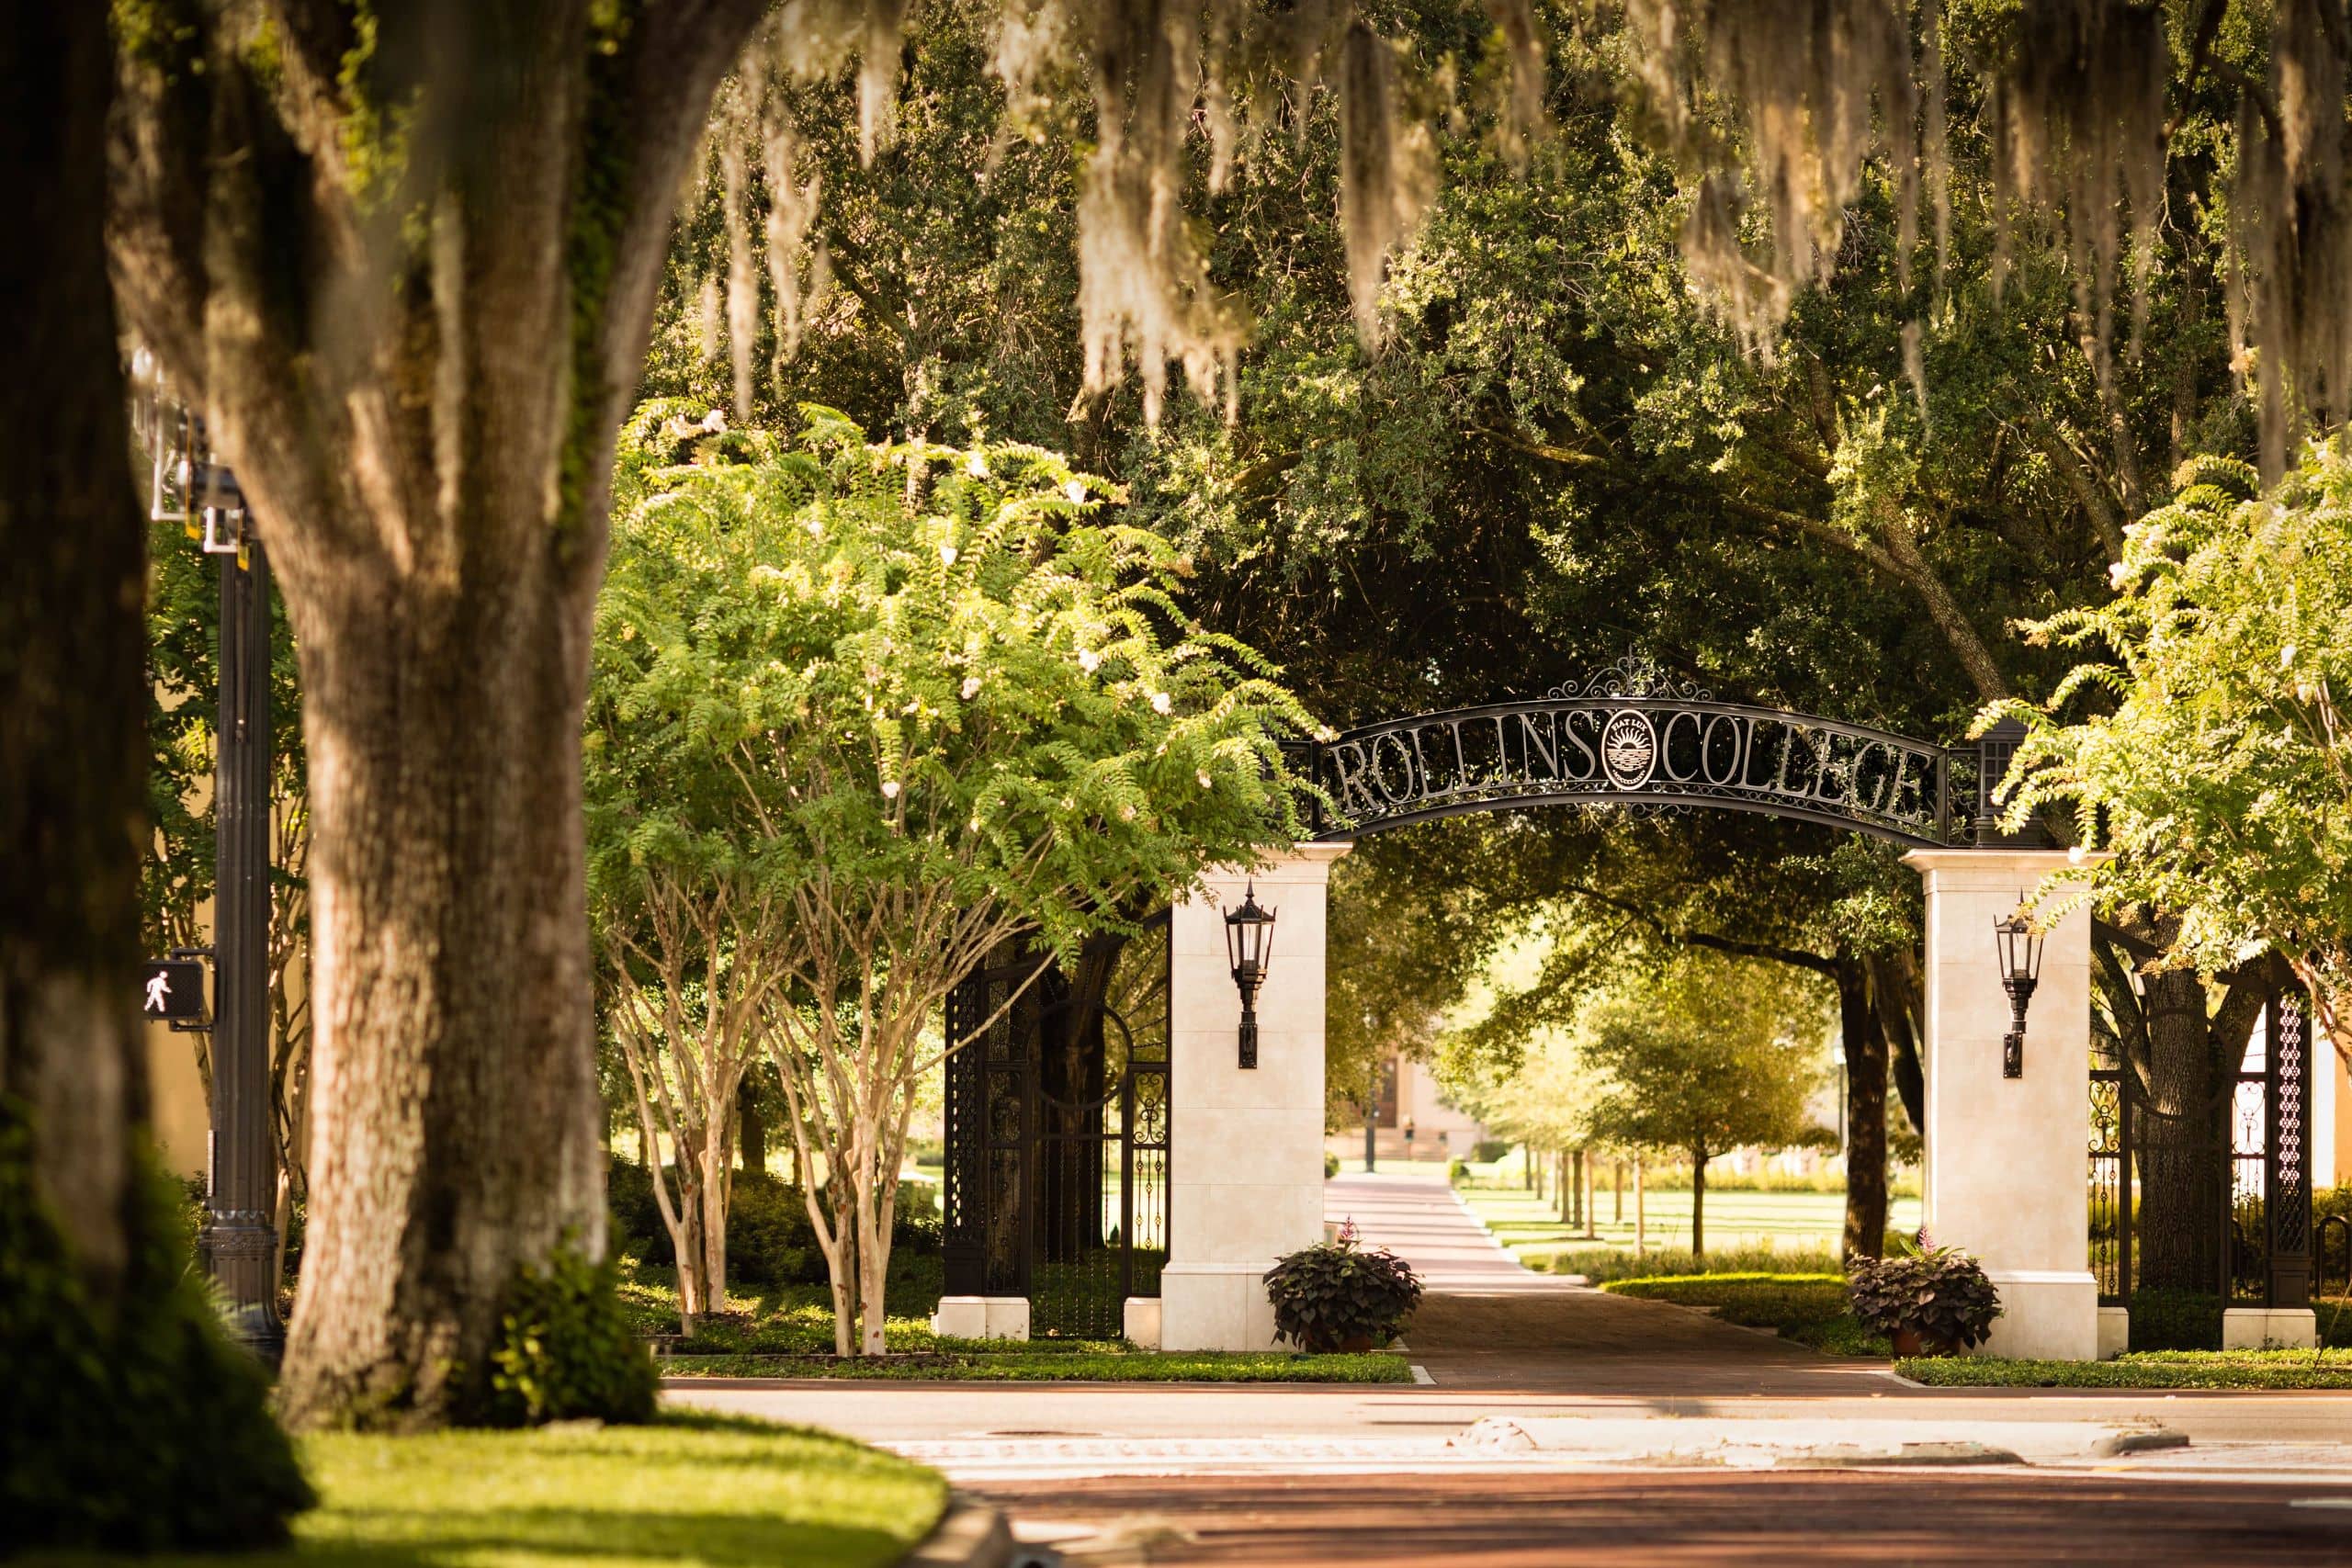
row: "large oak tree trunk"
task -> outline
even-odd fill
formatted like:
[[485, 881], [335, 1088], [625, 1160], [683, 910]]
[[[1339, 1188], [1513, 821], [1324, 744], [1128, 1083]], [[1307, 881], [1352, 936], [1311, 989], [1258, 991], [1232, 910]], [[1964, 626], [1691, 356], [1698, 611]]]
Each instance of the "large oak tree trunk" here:
[[0, 132], [0, 162], [14, 171], [18, 231], [0, 257], [0, 297], [12, 301], [0, 377], [0, 1091], [17, 1100], [30, 1123], [31, 1183], [66, 1239], [94, 1300], [107, 1301], [128, 1266], [133, 1126], [144, 1114], [137, 984], [140, 861], [145, 831], [144, 533], [130, 485], [126, 401], [93, 182], [104, 164], [109, 62], [103, 8], [25, 6], [0, 34], [0, 74], [10, 105]]
[[1845, 1258], [1882, 1256], [1888, 1214], [1886, 1104], [1888, 1072], [1887, 1039], [1872, 1004], [1866, 967], [1858, 957], [1840, 953], [1836, 964], [1841, 1037], [1846, 1064], [1847, 1194], [1841, 1250]]
[[146, 1551], [257, 1546], [283, 1540], [286, 1517], [310, 1501], [288, 1445], [269, 1421], [257, 1369], [226, 1339], [188, 1269], [186, 1244], [141, 1164], [145, 1098], [139, 997], [139, 872], [146, 843], [144, 529], [131, 480], [126, 393], [104, 256], [102, 201], [112, 55], [105, 6], [25, 5], [0, 11], [0, 166], [10, 170], [17, 231], [0, 255], [0, 296], [14, 305], [0, 343], [0, 1553], [56, 1546]]
[[2148, 1054], [2145, 1070], [2148, 1097], [2133, 1126], [2139, 1190], [2135, 1246], [2139, 1286], [2213, 1292], [2220, 1287], [2220, 1197], [2223, 1178], [2225, 1100], [2208, 1024], [2205, 987], [2191, 970], [2165, 970], [2145, 976], [2143, 1002]]
[[477, 1405], [501, 1299], [519, 1270], [566, 1242], [600, 1257], [605, 1236], [582, 861], [579, 752], [592, 597], [577, 575], [545, 558], [448, 585], [306, 559], [295, 604], [312, 788], [316, 1092], [312, 1220], [281, 1397], [291, 1418], [323, 1421], [351, 1408], [433, 1422]]
[[615, 434], [640, 371], [674, 203], [715, 91], [766, 0], [470, 0], [409, 6], [276, 9], [264, 51], [245, 7], [194, 7], [184, 25], [124, 33], [113, 152], [111, 265], [132, 328], [208, 418], [269, 540], [300, 646], [311, 761], [317, 1114], [311, 1232], [282, 1394], [294, 1419], [424, 1425], [479, 1416], [501, 1293], [569, 1240], [593, 1257], [604, 1242], [578, 759], [594, 597], [602, 569]]

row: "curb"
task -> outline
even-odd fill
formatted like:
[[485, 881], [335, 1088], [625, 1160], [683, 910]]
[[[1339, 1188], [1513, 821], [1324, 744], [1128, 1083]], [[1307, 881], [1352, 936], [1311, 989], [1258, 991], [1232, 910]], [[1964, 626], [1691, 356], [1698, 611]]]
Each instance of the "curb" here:
[[899, 1560], [899, 1568], [1012, 1568], [1017, 1547], [1001, 1510], [962, 1492], [951, 1493], [947, 1507], [933, 1530]]

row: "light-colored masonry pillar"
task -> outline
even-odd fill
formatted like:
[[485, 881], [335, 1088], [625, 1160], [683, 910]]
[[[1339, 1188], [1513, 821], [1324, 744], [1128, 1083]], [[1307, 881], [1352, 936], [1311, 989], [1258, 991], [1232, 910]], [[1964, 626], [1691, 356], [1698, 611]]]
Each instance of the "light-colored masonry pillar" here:
[[[1159, 1303], [1159, 1344], [1166, 1350], [1255, 1350], [1274, 1345], [1272, 1312], [1261, 1277], [1280, 1257], [1319, 1241], [1323, 1235], [1326, 899], [1330, 866], [1350, 846], [1344, 843], [1298, 844], [1257, 874], [1212, 872], [1200, 893], [1172, 912], [1170, 1235]], [[1230, 972], [1221, 907], [1237, 906], [1252, 880], [1259, 904], [1275, 912], [1268, 977], [1258, 998], [1259, 1066], [1238, 1066], [1239, 998]]]
[[2021, 1078], [2002, 1076], [2002, 1041], [2011, 1023], [1994, 928], [2044, 875], [2068, 863], [2061, 852], [1991, 849], [1917, 851], [1905, 857], [1927, 883], [1924, 1219], [1933, 1243], [1962, 1247], [1980, 1258], [2005, 1307], [1982, 1354], [2053, 1359], [2094, 1359], [2100, 1350], [2097, 1282], [2088, 1269], [2086, 1159], [2090, 999], [2089, 913], [2078, 908], [2048, 931], [2027, 1023]]

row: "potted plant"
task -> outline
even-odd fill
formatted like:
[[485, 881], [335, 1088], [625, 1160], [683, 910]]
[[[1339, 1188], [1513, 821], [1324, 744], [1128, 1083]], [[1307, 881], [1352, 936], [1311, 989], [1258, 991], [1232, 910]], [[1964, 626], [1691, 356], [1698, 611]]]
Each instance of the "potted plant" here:
[[1898, 1356], [1941, 1355], [1980, 1345], [2003, 1310], [1995, 1289], [1977, 1258], [1956, 1248], [1933, 1247], [1923, 1231], [1917, 1244], [1884, 1258], [1856, 1258], [1848, 1264], [1848, 1290], [1855, 1314], [1871, 1331], [1889, 1337]]
[[1408, 1263], [1385, 1248], [1363, 1249], [1352, 1221], [1343, 1224], [1336, 1239], [1287, 1255], [1263, 1276], [1275, 1314], [1277, 1337], [1308, 1352], [1364, 1351], [1390, 1343], [1422, 1295], [1421, 1284]]

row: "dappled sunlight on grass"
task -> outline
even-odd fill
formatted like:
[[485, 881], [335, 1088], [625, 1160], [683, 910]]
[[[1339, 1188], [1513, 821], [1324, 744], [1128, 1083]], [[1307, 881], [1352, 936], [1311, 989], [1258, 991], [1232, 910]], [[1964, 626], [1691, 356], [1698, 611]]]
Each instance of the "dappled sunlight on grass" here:
[[236, 1557], [136, 1559], [148, 1563], [350, 1564], [354, 1568], [546, 1568], [588, 1562], [605, 1568], [684, 1564], [727, 1568], [790, 1563], [796, 1568], [875, 1568], [895, 1562], [937, 1521], [947, 1501], [944, 1479], [925, 1468], [837, 1437], [744, 1420], [675, 1415], [646, 1427], [563, 1425], [525, 1432], [463, 1431], [415, 1436], [318, 1435], [302, 1442], [303, 1461], [322, 1505], [296, 1521], [293, 1549]]

